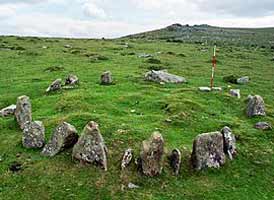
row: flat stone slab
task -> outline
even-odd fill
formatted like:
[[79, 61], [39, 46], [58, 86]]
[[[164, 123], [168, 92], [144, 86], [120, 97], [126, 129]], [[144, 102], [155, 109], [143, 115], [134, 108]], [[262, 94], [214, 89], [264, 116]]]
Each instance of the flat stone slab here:
[[55, 79], [57, 80], [53, 81], [47, 89], [46, 91], [47, 93], [60, 90], [62, 89], [62, 80], [60, 79]]
[[158, 71], [153, 70], [148, 72], [145, 75], [145, 80], [150, 81], [156, 82], [159, 83], [187, 83], [187, 80], [183, 77], [175, 75], [169, 73], [165, 70], [162, 70]]
[[16, 105], [12, 104], [14, 105], [7, 106], [9, 107], [4, 108], [1, 110], [0, 111], [0, 116], [5, 117], [11, 116], [14, 115], [16, 109]]
[[40, 121], [36, 121], [32, 122], [27, 122], [23, 131], [22, 143], [24, 147], [29, 148], [41, 148], [44, 146], [45, 140], [45, 129], [43, 123]]
[[264, 130], [272, 130], [272, 125], [270, 123], [266, 122], [259, 122], [255, 124], [254, 128]]
[[178, 175], [180, 170], [181, 164], [181, 153], [179, 149], [176, 149], [172, 150], [172, 151], [169, 157], [167, 158], [169, 158], [169, 162], [171, 167], [172, 168], [175, 175]]

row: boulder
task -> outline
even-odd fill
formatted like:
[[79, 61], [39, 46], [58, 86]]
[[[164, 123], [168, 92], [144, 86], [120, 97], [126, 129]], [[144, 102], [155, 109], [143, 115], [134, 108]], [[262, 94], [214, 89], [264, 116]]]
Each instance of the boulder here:
[[72, 146], [77, 142], [78, 138], [78, 136], [76, 128], [72, 125], [68, 123], [64, 122], [59, 125], [58, 125], [54, 131], [53, 135], [51, 137], [50, 141], [46, 144], [41, 153], [42, 155], [52, 157], [54, 156], [65, 149], [66, 148], [68, 148]]
[[109, 71], [104, 72], [101, 76], [101, 85], [111, 85], [113, 82], [112, 77], [112, 73]]
[[9, 107], [4, 108], [1, 110], [0, 111], [0, 116], [4, 117], [8, 117], [9, 116], [14, 115], [16, 109], [16, 105], [12, 104], [14, 105], [7, 106]]
[[265, 110], [265, 106], [264, 101], [262, 97], [258, 95], [253, 96], [249, 95], [248, 98], [248, 103], [246, 113], [248, 117], [259, 116], [265, 116], [266, 114]]
[[173, 172], [176, 174], [174, 175], [178, 175], [180, 170], [181, 162], [181, 153], [179, 149], [176, 149], [172, 150], [172, 151], [169, 157], [168, 157], [170, 165], [173, 170]]
[[47, 89], [46, 91], [47, 93], [59, 90], [63, 89], [62, 88], [62, 80], [60, 79], [56, 79], [55, 81], [51, 83], [51, 84]]
[[65, 85], [72, 85], [73, 86], [79, 84], [79, 79], [76, 75], [71, 74], [66, 78], [65, 82]]
[[235, 136], [232, 132], [232, 131], [229, 127], [225, 126], [221, 131], [221, 132], [223, 136], [224, 144], [224, 151], [228, 156], [232, 161], [234, 157], [235, 157], [237, 153], [236, 148], [236, 140]]
[[104, 140], [101, 134], [97, 123], [92, 121], [85, 126], [85, 127], [78, 141], [73, 148], [72, 156], [73, 160], [78, 160], [82, 164], [93, 164], [101, 166], [106, 172], [107, 170], [107, 148], [105, 145]]
[[32, 122], [26, 122], [23, 132], [22, 143], [24, 147], [29, 148], [41, 148], [44, 146], [45, 140], [45, 129], [43, 123], [40, 121], [36, 121]]
[[145, 80], [150, 81], [156, 82], [159, 83], [163, 82], [164, 83], [185, 83], [188, 81], [183, 77], [182, 77], [168, 73], [166, 70], [158, 70], [160, 71], [151, 70], [145, 74]]
[[127, 149], [124, 153], [122, 160], [121, 165], [122, 170], [126, 168], [130, 163], [131, 162], [133, 157], [133, 153], [132, 149], [128, 148], [130, 149]]
[[209, 87], [199, 87], [198, 90], [202, 92], [210, 92], [211, 90], [211, 88]]
[[264, 122], [259, 122], [257, 123], [256, 123], [254, 127], [257, 129], [266, 130], [272, 130], [272, 125], [270, 123]]
[[191, 157], [193, 167], [197, 170], [201, 170], [207, 168], [218, 168], [224, 164], [225, 162], [224, 144], [223, 139], [223, 135], [219, 132], [213, 132], [209, 133], [205, 133], [198, 135], [195, 139], [193, 143], [193, 149]]
[[237, 84], [247, 84], [249, 81], [249, 77], [247, 76], [242, 77], [237, 79]]
[[32, 112], [30, 99], [29, 97], [24, 95], [25, 96], [22, 96], [18, 97], [16, 105], [15, 116], [18, 123], [21, 129], [23, 130], [26, 122], [31, 122], [32, 120]]
[[164, 150], [164, 141], [162, 135], [158, 132], [154, 132], [149, 140], [147, 140], [143, 141], [140, 156], [142, 172], [146, 175], [152, 177], [161, 174], [162, 168], [162, 161]]
[[230, 95], [238, 98], [239, 100], [241, 98], [240, 91], [240, 89], [230, 89]]

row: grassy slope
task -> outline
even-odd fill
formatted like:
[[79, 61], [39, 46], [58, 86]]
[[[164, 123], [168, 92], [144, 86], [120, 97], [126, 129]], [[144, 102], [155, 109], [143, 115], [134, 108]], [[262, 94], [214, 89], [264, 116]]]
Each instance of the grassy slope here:
[[[262, 132], [253, 128], [254, 123], [260, 120], [266, 120], [274, 124], [274, 79], [274, 62], [270, 61], [271, 53], [261, 49], [248, 49], [232, 47], [221, 48], [218, 56], [219, 60], [216, 81], [217, 86], [228, 86], [222, 80], [222, 76], [230, 74], [247, 75], [253, 80], [246, 86], [232, 86], [241, 89], [243, 98], [238, 100], [229, 96], [226, 89], [223, 93], [208, 94], [198, 92], [196, 87], [208, 85], [210, 73], [210, 52], [199, 52], [199, 45], [181, 44], [174, 44], [162, 42], [130, 41], [131, 48], [125, 48], [117, 41], [87, 40], [56, 40], [4, 37], [0, 42], [6, 41], [11, 46], [18, 45], [24, 47], [26, 51], [0, 50], [0, 108], [16, 102], [17, 97], [24, 94], [31, 97], [33, 109], [33, 119], [42, 120], [45, 125], [47, 138], [49, 138], [55, 126], [63, 120], [75, 125], [80, 133], [87, 121], [94, 120], [98, 122], [109, 149], [109, 171], [105, 172], [94, 167], [81, 167], [71, 161], [71, 149], [63, 152], [51, 159], [40, 156], [40, 150], [25, 150], [21, 144], [21, 133], [13, 118], [4, 119], [0, 117], [0, 155], [3, 160], [0, 164], [0, 199], [65, 199], [255, 199], [273, 199], [274, 171], [274, 135], [273, 131]], [[183, 151], [183, 163], [181, 173], [178, 177], [173, 176], [168, 166], [165, 167], [162, 175], [156, 178], [147, 178], [137, 173], [133, 164], [128, 172], [121, 174], [119, 167], [119, 161], [126, 147], [132, 147], [137, 154], [140, 149], [141, 141], [149, 137], [155, 129], [162, 131], [165, 140], [167, 152], [176, 147]], [[239, 155], [234, 162], [228, 162], [219, 170], [208, 170], [201, 172], [193, 172], [188, 165], [193, 141], [196, 135], [204, 132], [220, 130], [224, 125], [229, 125], [238, 138]], [[185, 85], [161, 85], [145, 82], [142, 76], [151, 65], [135, 55], [121, 55], [121, 53], [153, 53], [162, 51], [157, 57], [170, 72], [186, 77], [190, 82]], [[243, 99], [249, 94], [258, 94], [264, 97], [267, 107], [268, 116], [262, 119], [247, 119], [244, 113], [246, 104]], [[80, 77], [81, 85], [78, 89], [60, 92], [45, 96], [44, 91], [50, 82], [59, 77], [63, 78], [70, 73], [75, 73]], [[100, 74], [105, 70], [112, 70], [117, 85], [109, 86], [98, 85]], [[15, 175], [7, 169], [12, 161], [23, 162], [23, 171]], [[109, 60], [92, 62], [84, 53], [96, 53], [106, 56]], [[130, 182], [141, 185], [141, 189], [121, 191], [121, 185]], [[81, 49], [74, 54], [63, 52], [65, 43]], [[52, 72], [43, 71], [50, 66], [63, 66], [64, 70]], [[171, 125], [164, 121], [168, 118], [172, 119]], [[180, 53], [184, 53], [187, 57], [179, 57]], [[170, 50], [176, 55], [167, 55]], [[49, 49], [41, 49], [44, 44]], [[133, 108], [136, 112], [132, 113]]]

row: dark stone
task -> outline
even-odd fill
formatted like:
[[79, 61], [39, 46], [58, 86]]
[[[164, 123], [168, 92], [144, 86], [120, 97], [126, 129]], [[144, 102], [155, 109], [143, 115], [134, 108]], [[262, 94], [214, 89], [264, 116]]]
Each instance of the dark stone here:
[[17, 162], [13, 162], [9, 167], [9, 170], [13, 172], [18, 172], [18, 171], [22, 170], [22, 164], [21, 164]]
[[111, 72], [109, 71], [104, 72], [101, 76], [101, 85], [111, 85], [113, 83], [112, 76]]
[[173, 172], [176, 174], [174, 175], [178, 175], [180, 170], [181, 164], [181, 153], [179, 149], [176, 149], [172, 150], [172, 151], [169, 157], [168, 157], [170, 165], [173, 170]]

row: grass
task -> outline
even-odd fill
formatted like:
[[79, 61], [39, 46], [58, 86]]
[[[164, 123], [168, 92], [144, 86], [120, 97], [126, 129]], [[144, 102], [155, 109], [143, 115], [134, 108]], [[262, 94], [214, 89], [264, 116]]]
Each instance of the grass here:
[[[48, 140], [53, 130], [62, 120], [74, 125], [80, 133], [86, 124], [91, 120], [98, 122], [109, 151], [108, 162], [109, 170], [105, 172], [95, 167], [82, 167], [71, 161], [71, 149], [65, 151], [52, 158], [40, 157], [40, 150], [26, 150], [21, 143], [22, 133], [13, 118], [0, 118], [0, 199], [33, 199], [39, 195], [39, 199], [196, 199], [272, 199], [274, 195], [273, 187], [274, 183], [274, 131], [260, 131], [252, 128], [257, 121], [267, 121], [274, 124], [274, 64], [271, 60], [273, 53], [269, 50], [228, 46], [221, 47], [218, 56], [219, 60], [215, 84], [226, 88], [220, 93], [201, 93], [196, 88], [200, 86], [208, 86], [211, 69], [209, 61], [211, 55], [210, 51], [201, 53], [199, 44], [168, 43], [163, 41], [129, 40], [92, 40], [2, 37], [0, 42], [12, 48], [0, 50], [0, 108], [13, 104], [19, 95], [28, 95], [32, 99], [33, 119], [43, 121], [46, 128], [46, 136]], [[165, 149], [166, 155], [174, 148], [179, 148], [183, 153], [183, 162], [179, 177], [174, 177], [165, 157], [165, 166], [162, 176], [149, 178], [137, 173], [134, 164], [123, 174], [120, 169], [120, 160], [125, 149], [129, 147], [133, 148], [136, 156], [139, 154], [141, 142], [149, 137], [154, 130], [160, 130], [165, 140]], [[231, 126], [238, 140], [237, 145], [239, 153], [236, 159], [218, 170], [207, 170], [200, 172], [195, 172], [191, 169], [189, 161], [193, 139], [201, 133], [219, 130], [226, 125]], [[143, 76], [152, 66], [145, 58], [137, 58], [139, 53], [156, 54], [155, 58], [161, 61], [159, 68], [166, 67], [169, 72], [186, 77], [189, 84], [172, 85], [170, 84], [162, 85], [144, 81]], [[246, 105], [245, 98], [250, 94], [257, 94], [263, 96], [267, 109], [267, 117], [247, 119], [244, 112]], [[80, 87], [73, 90], [66, 90], [49, 95], [45, 94], [46, 87], [55, 79], [62, 78], [65, 82], [65, 77], [72, 72], [80, 78]], [[239, 88], [243, 98], [239, 100], [228, 95], [227, 83], [223, 81], [223, 77], [232, 74], [251, 77], [249, 85], [239, 85], [229, 84], [234, 88]], [[99, 81], [100, 75], [107, 70], [111, 70], [116, 85], [102, 86]], [[17, 173], [9, 171], [9, 165], [16, 161], [23, 164], [23, 170]], [[139, 190], [121, 189], [129, 182], [139, 185]], [[63, 47], [68, 44], [72, 46], [72, 51]], [[26, 50], [15, 50], [19, 46]], [[167, 123], [165, 119], [172, 119], [171, 123]], [[129, 48], [123, 45], [127, 41]], [[48, 46], [47, 50], [41, 47]]]

